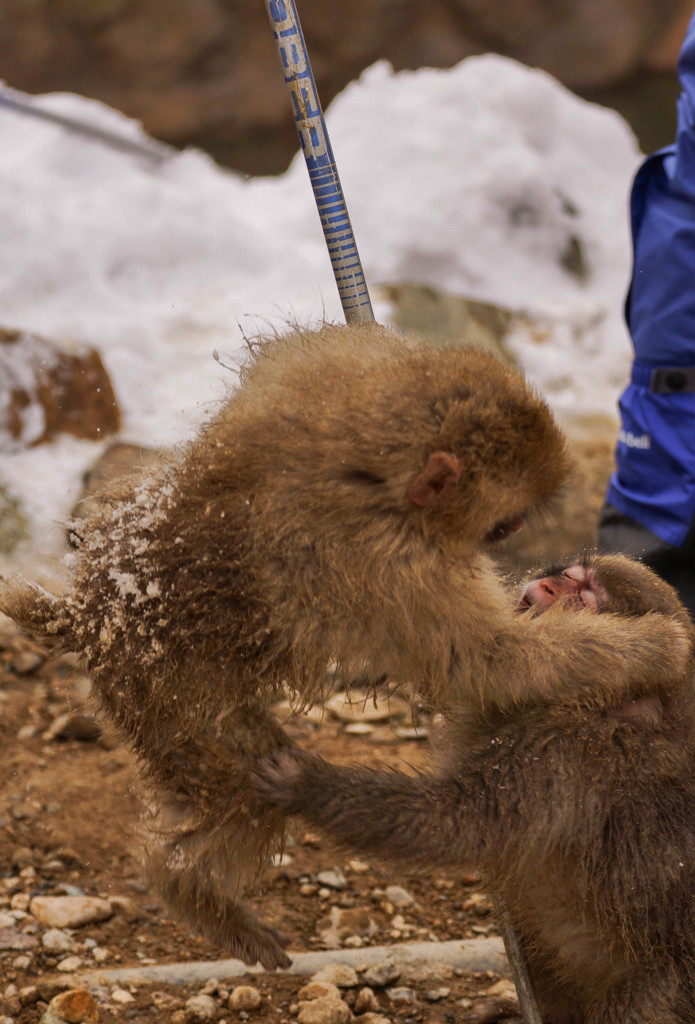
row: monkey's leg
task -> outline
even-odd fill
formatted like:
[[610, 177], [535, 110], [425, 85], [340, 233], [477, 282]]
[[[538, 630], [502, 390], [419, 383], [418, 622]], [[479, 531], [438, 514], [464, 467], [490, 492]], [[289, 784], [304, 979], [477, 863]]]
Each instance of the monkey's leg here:
[[483, 844], [476, 824], [481, 818], [481, 808], [474, 809], [475, 795], [466, 793], [454, 778], [428, 776], [410, 777], [398, 772], [339, 767], [295, 748], [281, 750], [259, 761], [250, 778], [256, 793], [270, 804], [287, 812], [300, 814], [310, 822], [325, 829], [333, 838], [347, 846], [366, 852], [378, 852], [411, 865], [433, 866], [458, 865], [464, 862], [479, 863]]

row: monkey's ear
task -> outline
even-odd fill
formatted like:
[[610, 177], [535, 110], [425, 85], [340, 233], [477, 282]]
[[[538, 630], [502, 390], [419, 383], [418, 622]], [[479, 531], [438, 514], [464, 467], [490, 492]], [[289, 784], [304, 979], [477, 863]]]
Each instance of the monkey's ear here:
[[431, 504], [443, 495], [458, 482], [460, 472], [458, 460], [451, 453], [440, 451], [431, 454], [425, 468], [408, 487], [406, 492], [409, 499], [418, 506], [425, 507]]

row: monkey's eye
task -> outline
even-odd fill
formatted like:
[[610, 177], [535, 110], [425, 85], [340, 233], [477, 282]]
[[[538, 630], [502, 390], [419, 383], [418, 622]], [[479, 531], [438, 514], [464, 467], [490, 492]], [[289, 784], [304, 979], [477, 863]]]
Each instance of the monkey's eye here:
[[484, 540], [488, 543], [496, 543], [504, 540], [518, 531], [522, 528], [524, 521], [523, 515], [499, 522], [485, 536]]
[[582, 607], [596, 612], [598, 606], [598, 599], [593, 574], [586, 571], [582, 566], [573, 566], [561, 573], [561, 578], [567, 581], [571, 588], [570, 599], [578, 603]]

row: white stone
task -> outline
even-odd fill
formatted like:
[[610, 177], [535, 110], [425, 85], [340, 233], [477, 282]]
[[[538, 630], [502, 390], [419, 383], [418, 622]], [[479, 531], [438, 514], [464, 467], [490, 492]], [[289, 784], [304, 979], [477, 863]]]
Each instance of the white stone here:
[[413, 904], [414, 900], [410, 893], [404, 888], [398, 885], [391, 885], [386, 888], [384, 895], [386, 899], [395, 907], [401, 909], [409, 906]]
[[317, 874], [317, 880], [319, 884], [337, 890], [343, 890], [347, 888], [347, 881], [342, 873], [339, 869], [336, 868], [323, 871]]
[[44, 933], [41, 938], [41, 944], [46, 950], [60, 952], [72, 952], [76, 950], [77, 945], [74, 939], [66, 932], [56, 928], [51, 928]]
[[237, 1011], [244, 1010], [257, 1009], [261, 1004], [261, 994], [255, 987], [248, 985], [242, 985], [234, 988], [230, 994], [228, 1004], [230, 1008]]
[[110, 1000], [116, 1004], [125, 1005], [129, 1004], [135, 1001], [135, 997], [125, 989], [119, 988], [115, 988], [111, 993]]
[[83, 964], [83, 960], [78, 956], [70, 956], [57, 963], [57, 970], [66, 973], [77, 971]]
[[327, 965], [314, 974], [311, 979], [312, 982], [325, 982], [337, 987], [339, 989], [356, 987], [359, 983], [359, 978], [355, 970], [351, 967], [344, 964], [336, 963]]
[[208, 995], [204, 994], [199, 994], [186, 1000], [185, 1005], [185, 1009], [198, 1020], [211, 1020], [216, 1017], [219, 1005], [215, 999]]
[[82, 896], [39, 896], [32, 898], [29, 908], [32, 915], [42, 924], [48, 927], [63, 928], [78, 927], [85, 924], [106, 920], [112, 916], [113, 909], [109, 901], [98, 897]]

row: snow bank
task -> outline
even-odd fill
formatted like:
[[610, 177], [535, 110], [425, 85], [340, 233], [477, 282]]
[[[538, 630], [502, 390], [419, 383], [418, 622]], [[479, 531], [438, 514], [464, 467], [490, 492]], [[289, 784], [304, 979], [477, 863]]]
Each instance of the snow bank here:
[[[336, 99], [326, 115], [368, 283], [420, 282], [529, 312], [545, 330], [518, 331], [514, 341], [520, 363], [560, 412], [610, 412], [627, 369], [630, 351], [620, 315], [629, 269], [627, 194], [639, 154], [629, 129], [617, 114], [577, 99], [547, 75], [492, 55], [467, 59], [453, 69], [394, 73], [386, 63], [374, 65]], [[278, 178], [247, 179], [222, 169], [193, 149], [161, 161], [115, 149], [99, 141], [0, 107], [0, 324], [97, 346], [112, 378], [124, 415], [124, 437], [149, 445], [172, 444], [188, 434], [234, 379], [212, 356], [233, 367], [243, 349], [243, 335], [287, 321], [342, 317], [302, 157]], [[21, 500], [32, 521], [34, 553], [56, 552], [59, 527], [78, 491], [82, 471], [98, 455], [98, 446], [67, 440], [2, 459], [0, 482]], [[41, 107], [136, 141], [143, 137], [139, 126], [101, 103], [56, 93], [36, 101]], [[579, 246], [589, 270], [585, 278], [562, 267], [568, 246]], [[375, 303], [378, 319], [388, 319], [388, 306]]]

